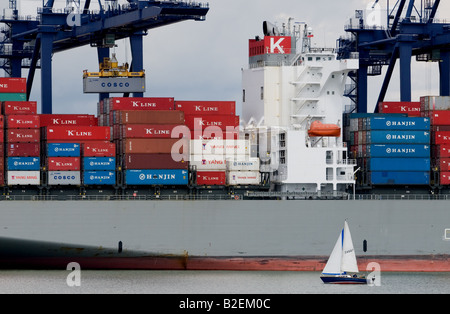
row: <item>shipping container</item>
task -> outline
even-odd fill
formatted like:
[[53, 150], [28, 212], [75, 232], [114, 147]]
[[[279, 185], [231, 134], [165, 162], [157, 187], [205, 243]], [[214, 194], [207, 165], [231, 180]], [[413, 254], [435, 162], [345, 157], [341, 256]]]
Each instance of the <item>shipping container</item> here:
[[230, 185], [259, 185], [261, 181], [260, 175], [260, 171], [231, 171], [227, 172], [227, 184]]
[[248, 140], [190, 140], [190, 149], [191, 155], [223, 155], [231, 157], [235, 155], [249, 155], [250, 151], [250, 144]]
[[422, 111], [443, 110], [450, 110], [450, 97], [448, 96], [423, 96], [421, 97], [420, 98], [421, 105], [421, 109]]
[[86, 171], [93, 171], [97, 170], [110, 171], [114, 171], [116, 168], [116, 158], [114, 157], [84, 157], [83, 160], [83, 170]]
[[204, 130], [208, 127], [214, 127], [219, 128], [223, 131], [234, 132], [238, 131], [240, 120], [239, 116], [227, 115], [203, 115], [205, 116], [197, 115], [185, 115], [185, 124], [191, 131], [196, 130]]
[[[119, 138], [178, 138], [182, 137], [182, 133], [177, 132], [172, 135], [172, 130], [180, 125], [172, 124], [127, 124], [125, 125], [121, 125], [121, 131], [119, 134]], [[119, 125], [116, 126], [119, 127]]]
[[51, 185], [80, 185], [81, 183], [81, 178], [80, 171], [49, 171], [48, 174], [48, 184]]
[[240, 139], [240, 135], [238, 131], [234, 131], [230, 132], [220, 130], [216, 131], [202, 130], [195, 130], [189, 133], [191, 133], [191, 139], [194, 140], [236, 140]]
[[425, 117], [373, 117], [365, 119], [365, 129], [368, 130], [421, 130], [425, 131], [430, 130], [430, 119]]
[[412, 171], [402, 171], [398, 172], [394, 171], [382, 171], [378, 172], [373, 172], [369, 173], [369, 182], [374, 185], [428, 185], [430, 182], [430, 172]]
[[39, 128], [40, 126], [40, 120], [39, 115], [9, 115], [6, 120], [6, 124], [7, 128], [13, 128], [17, 129], [24, 128]]
[[6, 138], [8, 143], [9, 142], [40, 142], [40, 129], [10, 129], [6, 130], [7, 134]]
[[40, 185], [40, 171], [7, 171], [7, 184], [10, 185]]
[[235, 101], [175, 101], [175, 109], [183, 111], [187, 115], [198, 115], [202, 116], [207, 115], [227, 115], [236, 116], [236, 106]]
[[78, 143], [48, 143], [47, 146], [47, 156], [52, 157], [80, 157], [80, 144]]
[[224, 171], [198, 171], [197, 174], [197, 185], [204, 185], [208, 186], [213, 185], [225, 185], [226, 183], [226, 172]]
[[113, 97], [105, 100], [107, 103], [106, 108], [107, 112], [111, 111], [122, 110], [128, 110], [126, 111], [135, 110], [174, 110], [174, 98], [166, 97], [167, 98], [161, 97]]
[[166, 110], [148, 111], [138, 110], [136, 111], [116, 111], [114, 117], [114, 124], [120, 123], [121, 124], [178, 124], [185, 124], [185, 116], [183, 112], [178, 110]]
[[366, 147], [366, 152], [362, 151], [360, 157], [420, 157], [429, 158], [431, 155], [430, 145], [399, 144], [374, 144], [365, 146], [361, 145], [358, 147]]
[[[134, 153], [132, 154], [141, 153], [145, 154], [162, 153], [168, 153], [183, 154], [187, 155], [189, 152], [189, 140], [184, 138], [180, 139], [126, 139], [122, 141], [123, 145], [123, 153]], [[186, 161], [187, 159], [185, 156], [184, 158]]]
[[37, 102], [35, 101], [4, 101], [2, 104], [2, 114], [5, 115], [22, 115], [27, 114], [36, 115], [37, 113]]
[[432, 137], [433, 141], [433, 144], [439, 144], [437, 145], [446, 144], [450, 144], [450, 131], [436, 131], [438, 132], [434, 132], [434, 136]]
[[125, 175], [125, 180], [127, 185], [187, 185], [189, 179], [187, 170], [173, 169], [148, 169], [146, 170], [126, 170]]
[[90, 115], [86, 114], [87, 115], [69, 114], [39, 114], [41, 127], [58, 126], [97, 126], [97, 121], [94, 115]]
[[429, 116], [431, 120], [431, 124], [434, 126], [446, 126], [450, 125], [450, 110], [435, 110], [433, 111], [429, 111]]
[[0, 129], [3, 131], [4, 128], [6, 123], [5, 122], [5, 117], [4, 115], [0, 115]]
[[403, 113], [408, 114], [409, 117], [420, 117], [421, 115], [421, 103], [419, 102], [384, 102], [380, 103], [379, 108], [380, 113]]
[[0, 93], [26, 93], [27, 89], [26, 78], [5, 77], [1, 77], [0, 80]]
[[366, 160], [368, 167], [369, 171], [429, 171], [431, 166], [430, 158], [369, 158]]
[[0, 101], [25, 101], [27, 100], [26, 93], [0, 93]]
[[137, 170], [148, 169], [182, 169], [187, 170], [189, 166], [189, 162], [185, 160], [177, 161], [173, 160], [171, 154], [125, 154], [123, 158], [123, 167], [126, 169], [133, 169]]
[[113, 171], [84, 171], [83, 174], [83, 183], [86, 185], [115, 185], [116, 181], [116, 173]]
[[47, 162], [47, 166], [49, 171], [79, 171], [80, 169], [80, 157], [48, 157]]
[[90, 126], [53, 126], [51, 127], [47, 127], [45, 134], [47, 140], [101, 140], [109, 141], [111, 138], [111, 132], [110, 127]]
[[439, 184], [442, 185], [450, 185], [450, 172], [441, 172], [440, 175], [440, 180]]
[[450, 171], [450, 158], [438, 158], [433, 161], [434, 166], [438, 167], [439, 171], [443, 172], [447, 172]]
[[228, 168], [227, 167], [225, 156], [221, 154], [222, 155], [191, 155], [190, 160], [190, 166], [196, 168], [196, 170], [201, 171], [210, 171], [214, 170], [219, 171], [224, 171]]
[[244, 160], [237, 160], [233, 158], [229, 159], [228, 158], [226, 162], [227, 164], [227, 170], [230, 171], [259, 171], [260, 169], [260, 159], [258, 158], [248, 158]]
[[91, 143], [87, 143], [83, 144], [83, 156], [86, 157], [115, 157], [116, 155], [116, 145], [113, 143], [97, 142], [93, 142]]
[[432, 145], [432, 156], [436, 158], [446, 157], [450, 157], [450, 144], [445, 145], [445, 144], [443, 145]]
[[40, 156], [40, 143], [33, 142], [35, 143], [8, 143], [7, 146], [7, 156], [12, 157], [36, 157]]
[[430, 144], [430, 131], [392, 131], [380, 130], [378, 131], [367, 131], [366, 143], [371, 144]]
[[40, 157], [8, 157], [7, 160], [7, 170], [20, 171], [31, 171], [40, 170]]

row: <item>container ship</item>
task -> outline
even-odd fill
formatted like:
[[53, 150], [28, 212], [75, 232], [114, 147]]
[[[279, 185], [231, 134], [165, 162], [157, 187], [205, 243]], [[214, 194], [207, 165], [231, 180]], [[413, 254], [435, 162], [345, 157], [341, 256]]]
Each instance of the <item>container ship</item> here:
[[335, 49], [311, 47], [312, 29], [306, 25], [287, 25], [281, 31], [268, 22], [263, 22], [264, 35], [249, 40], [249, 67], [242, 70], [243, 114], [237, 114], [235, 101], [202, 101], [152, 97], [110, 97], [97, 102], [97, 115], [37, 114], [37, 102], [25, 100], [26, 80], [22, 78], [0, 78], [1, 126], [0, 182], [3, 187], [0, 206], [0, 268], [65, 269], [69, 262], [77, 262], [84, 269], [279, 270], [322, 271], [334, 244], [330, 242], [344, 219], [350, 222], [360, 269], [365, 269], [373, 262], [379, 263], [381, 271], [449, 271], [450, 224], [447, 195], [450, 190], [450, 96], [422, 96], [419, 102], [382, 102], [379, 113], [347, 113], [344, 94], [348, 76], [360, 66], [358, 57], [338, 59]]

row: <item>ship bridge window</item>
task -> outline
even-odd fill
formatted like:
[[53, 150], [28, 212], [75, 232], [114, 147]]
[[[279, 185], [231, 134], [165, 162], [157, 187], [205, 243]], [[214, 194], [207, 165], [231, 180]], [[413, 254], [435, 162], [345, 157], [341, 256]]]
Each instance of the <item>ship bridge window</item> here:
[[308, 57], [308, 61], [312, 61], [314, 59], [312, 57]]
[[320, 61], [321, 59], [321, 57], [316, 57], [316, 61]]
[[450, 229], [445, 229], [444, 240], [450, 240]]

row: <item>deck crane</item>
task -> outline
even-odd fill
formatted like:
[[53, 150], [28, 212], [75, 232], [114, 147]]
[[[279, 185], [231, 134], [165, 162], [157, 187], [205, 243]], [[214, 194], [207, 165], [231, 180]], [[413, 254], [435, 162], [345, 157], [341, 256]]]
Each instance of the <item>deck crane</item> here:
[[[100, 65], [109, 55], [110, 50], [116, 40], [129, 38], [130, 42], [132, 60], [130, 66], [130, 72], [143, 72], [143, 37], [147, 34], [148, 30], [182, 21], [189, 20], [204, 21], [209, 9], [208, 5], [203, 3], [176, 1], [130, 0], [125, 4], [121, 5], [115, 0], [97, 0], [99, 11], [91, 10], [91, 0], [85, 0], [83, 5], [77, 0], [67, 0], [67, 5], [64, 10], [54, 9], [55, 0], [43, 0], [43, 6], [38, 9], [38, 15], [37, 19], [19, 18], [16, 7], [16, 0], [10, 0], [10, 8], [14, 8], [12, 16], [0, 18], [0, 23], [7, 25], [0, 39], [0, 59], [5, 60], [1, 65], [6, 72], [13, 77], [21, 77], [23, 68], [29, 68], [27, 83], [27, 98], [30, 94], [36, 69], [41, 68], [41, 93], [42, 113], [52, 113], [52, 54], [87, 45], [97, 48], [98, 61]], [[108, 97], [107, 92], [99, 95], [101, 99]], [[138, 98], [143, 93], [136, 93]]]
[[[354, 77], [356, 84], [356, 93], [354, 97], [357, 112], [363, 113], [367, 112], [368, 76], [382, 75], [382, 66], [388, 66], [375, 108], [376, 113], [378, 109], [378, 104], [384, 100], [392, 75], [395, 66], [398, 60], [400, 68], [400, 101], [411, 102], [411, 61], [413, 56], [418, 61], [439, 62], [440, 78], [440, 96], [450, 96], [450, 23], [441, 23], [435, 18], [441, 0], [397, 0], [391, 9], [390, 0], [386, 0], [387, 4], [387, 22], [385, 26], [366, 23], [368, 18], [362, 10], [357, 10], [354, 19], [345, 27], [345, 31], [351, 33], [351, 38], [339, 38], [338, 43], [338, 52], [339, 58], [348, 58], [353, 53], [358, 53], [360, 62], [359, 69]], [[379, 0], [373, 3], [373, 8], [377, 5]]]

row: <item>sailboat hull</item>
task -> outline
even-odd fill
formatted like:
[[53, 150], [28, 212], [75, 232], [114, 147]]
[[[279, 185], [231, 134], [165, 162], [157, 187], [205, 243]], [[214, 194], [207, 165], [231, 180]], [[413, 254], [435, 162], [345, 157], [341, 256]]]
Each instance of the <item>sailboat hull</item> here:
[[343, 276], [321, 276], [322, 281], [326, 284], [367, 284], [367, 282], [366, 278], [361, 277]]

